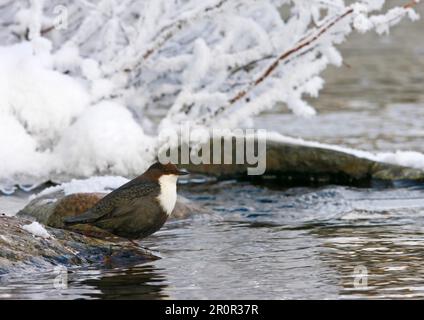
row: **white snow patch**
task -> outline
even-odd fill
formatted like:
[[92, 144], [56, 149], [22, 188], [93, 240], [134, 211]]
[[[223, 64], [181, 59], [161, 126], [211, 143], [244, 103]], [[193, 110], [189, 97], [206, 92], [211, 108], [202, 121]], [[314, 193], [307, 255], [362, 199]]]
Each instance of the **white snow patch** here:
[[27, 41], [19, 44], [7, 47], [0, 47], [0, 110], [15, 117], [27, 132], [35, 136], [39, 141], [52, 139], [67, 126], [88, 106], [89, 97], [83, 86], [76, 80], [67, 75], [51, 70], [52, 59], [48, 52], [44, 52], [37, 55], [34, 54], [35, 46]]
[[[32, 136], [27, 132], [22, 124], [15, 118], [1, 111], [2, 106], [0, 102], [0, 171], [2, 180], [9, 181], [13, 181], [13, 177], [17, 175], [28, 173], [35, 176], [42, 176], [46, 174], [49, 167], [49, 164], [52, 159], [50, 152], [42, 153], [37, 150], [37, 144], [34, 136]], [[0, 83], [1, 81], [1, 73], [0, 75]], [[1, 99], [1, 91], [0, 93], [0, 101]]]
[[22, 230], [23, 229], [27, 231], [36, 236], [46, 239], [51, 237], [51, 236], [47, 231], [40, 223], [36, 222], [33, 222], [30, 224], [22, 226]]
[[0, 235], [0, 239], [1, 239], [5, 242], [10, 243], [11, 241], [9, 238], [3, 235]]
[[376, 156], [378, 161], [397, 164], [402, 166], [420, 169], [424, 169], [424, 154], [418, 152], [412, 151], [397, 151], [393, 153], [378, 153]]
[[311, 141], [307, 141], [300, 138], [295, 138], [286, 136], [273, 132], [269, 132], [267, 135], [267, 141], [274, 141], [284, 143], [289, 143], [293, 144], [327, 149], [342, 152], [353, 155], [357, 157], [368, 159], [374, 161], [382, 162], [397, 165], [419, 169], [424, 170], [424, 154], [422, 153], [411, 151], [404, 151], [388, 152], [374, 153], [366, 151], [354, 149], [346, 147], [334, 145]]
[[50, 194], [55, 192], [62, 191], [67, 195], [78, 193], [100, 193], [109, 192], [115, 189], [128, 182], [128, 179], [120, 176], [101, 176], [97, 177], [92, 177], [88, 179], [74, 179], [70, 181], [57, 186], [48, 188], [37, 194], [32, 196], [31, 199], [41, 196]]
[[63, 163], [63, 168], [72, 168], [72, 173], [77, 175], [88, 176], [98, 173], [102, 173], [111, 172], [118, 175], [131, 174], [135, 175], [145, 168], [148, 162], [148, 150], [153, 144], [150, 138], [144, 135], [142, 128], [136, 123], [128, 109], [116, 103], [108, 102], [101, 102], [87, 110], [75, 123], [65, 130], [62, 138], [59, 142], [55, 151]]
[[[153, 139], [145, 134], [140, 124], [136, 122], [130, 110], [123, 104], [117, 102], [103, 101], [94, 105], [90, 105], [95, 97], [103, 95], [111, 90], [109, 80], [101, 79], [96, 80], [92, 87], [80, 78], [62, 73], [60, 70], [71, 64], [78, 56], [78, 50], [59, 51], [58, 56], [51, 54], [51, 42], [45, 38], [38, 41], [26, 42], [8, 46], [0, 46], [0, 185], [21, 183], [38, 179], [47, 180], [52, 173], [57, 172], [74, 176], [88, 176], [98, 173], [106, 173], [120, 175], [135, 175], [144, 170], [152, 160], [153, 154], [148, 150], [154, 146]], [[86, 59], [82, 65], [87, 78], [95, 78], [99, 76], [98, 65], [92, 60]]]
[[26, 42], [6, 47], [0, 47], [0, 178], [5, 181], [16, 181], [16, 178], [24, 175], [32, 177], [39, 177], [46, 176], [50, 171], [54, 170], [56, 162], [48, 146], [61, 134], [62, 130], [66, 127], [86, 108], [90, 97], [78, 81], [64, 74], [51, 70], [51, 59], [48, 40], [44, 39], [43, 47], [37, 42], [32, 43]]

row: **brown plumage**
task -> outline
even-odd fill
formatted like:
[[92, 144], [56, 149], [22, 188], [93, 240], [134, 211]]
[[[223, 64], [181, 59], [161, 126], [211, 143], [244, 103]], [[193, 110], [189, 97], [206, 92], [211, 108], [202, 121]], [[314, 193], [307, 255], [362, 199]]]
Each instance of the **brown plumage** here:
[[[107, 195], [103, 198], [93, 207], [81, 215], [63, 220], [65, 225], [88, 224], [95, 226], [117, 236], [129, 239], [140, 239], [148, 236], [160, 229], [166, 221], [175, 204], [174, 195], [171, 193], [169, 202], [165, 207], [161, 201], [161, 197], [168, 196], [163, 193], [164, 186], [160, 182], [162, 177], [176, 177], [171, 183], [175, 181], [177, 176], [187, 174], [187, 172], [179, 170], [176, 166], [170, 163], [165, 165], [158, 162], [150, 167], [144, 174], [130, 181]], [[171, 186], [172, 193], [175, 189]]]

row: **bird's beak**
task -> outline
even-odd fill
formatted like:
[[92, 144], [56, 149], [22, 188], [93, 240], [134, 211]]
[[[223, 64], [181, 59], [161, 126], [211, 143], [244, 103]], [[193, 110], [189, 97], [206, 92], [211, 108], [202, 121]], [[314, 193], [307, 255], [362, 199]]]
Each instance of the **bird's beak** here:
[[189, 173], [187, 170], [183, 169], [179, 169], [177, 174], [180, 176], [184, 175], [188, 175]]

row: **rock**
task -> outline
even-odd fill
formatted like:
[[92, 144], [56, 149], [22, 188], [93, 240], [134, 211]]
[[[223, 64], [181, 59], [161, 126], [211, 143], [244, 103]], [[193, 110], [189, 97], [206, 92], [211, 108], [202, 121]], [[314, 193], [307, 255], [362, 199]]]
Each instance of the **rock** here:
[[56, 228], [63, 228], [63, 218], [74, 216], [84, 212], [90, 208], [102, 198], [106, 194], [100, 193], [79, 193], [66, 196], [62, 191], [56, 192], [37, 197], [30, 201], [22, 210], [17, 213], [17, 216], [22, 216], [33, 219], [44, 225]]
[[[83, 266], [94, 265], [98, 267], [127, 266], [154, 260], [159, 258], [148, 251], [128, 244], [108, 241], [85, 236], [81, 234], [65, 230], [46, 227], [46, 231], [52, 236], [48, 238], [43, 238], [35, 236], [22, 228], [25, 225], [31, 223], [31, 221], [21, 217], [14, 217], [0, 216], [0, 275], [10, 272], [25, 272], [37, 270], [49, 269], [59, 265], [71, 268], [75, 266]], [[112, 254], [108, 260], [104, 259], [110, 255], [112, 249]]]
[[[113, 253], [108, 263], [114, 266], [122, 265], [126, 266], [156, 259], [158, 258], [146, 250], [135, 247], [122, 239], [112, 238], [110, 234], [96, 227], [88, 225], [79, 225], [71, 227], [65, 231], [63, 221], [65, 217], [74, 216], [85, 212], [108, 193], [78, 193], [65, 196], [62, 190], [43, 195], [35, 198], [14, 217], [0, 217], [0, 274], [14, 271], [43, 268], [51, 268], [56, 265], [63, 265], [67, 267], [95, 264], [104, 266], [104, 258], [109, 255], [111, 246]], [[173, 219], [183, 219], [197, 213], [210, 213], [180, 196], [173, 213]], [[34, 219], [45, 226], [47, 230], [53, 237], [46, 239], [34, 236], [21, 227], [32, 222]]]
[[213, 212], [207, 209], [201, 207], [195, 203], [184, 197], [178, 195], [176, 204], [174, 209], [169, 219], [170, 221], [174, 220], [185, 219], [191, 217], [195, 215], [204, 214], [210, 215], [214, 213]]
[[[268, 139], [266, 145], [266, 170], [264, 175], [259, 176], [247, 175], [247, 168], [253, 166], [245, 164], [180, 164], [180, 166], [187, 169], [191, 172], [215, 177], [219, 179], [230, 179], [265, 180], [272, 179], [274, 183], [282, 185], [301, 185], [306, 186], [318, 184], [336, 184], [369, 186], [375, 183], [381, 183], [389, 185], [395, 185], [400, 182], [411, 183], [424, 183], [424, 171], [422, 170], [385, 163], [377, 162], [366, 158], [362, 158], [349, 153], [325, 148], [291, 143]], [[233, 137], [231, 158], [235, 160], [235, 140]], [[217, 140], [211, 140], [210, 154], [213, 154], [212, 142]], [[225, 149], [221, 148], [223, 155]]]

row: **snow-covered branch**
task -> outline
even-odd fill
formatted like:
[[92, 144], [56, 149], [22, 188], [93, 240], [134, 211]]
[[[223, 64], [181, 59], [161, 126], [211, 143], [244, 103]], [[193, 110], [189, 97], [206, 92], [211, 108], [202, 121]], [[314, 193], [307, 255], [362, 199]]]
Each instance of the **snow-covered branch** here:
[[[341, 67], [343, 60], [337, 47], [353, 30], [386, 32], [406, 16], [413, 20], [418, 17], [413, 9], [418, 0], [383, 12], [384, 0], [362, 0], [346, 3], [342, 0], [175, 0], [77, 0], [64, 5], [60, 0], [0, 0], [0, 42], [0, 149], [2, 159], [8, 159], [9, 154], [21, 154], [21, 158], [1, 162], [0, 179], [12, 179], [20, 175], [44, 176], [54, 171], [82, 175], [110, 172], [130, 175], [140, 171], [151, 160], [158, 145], [170, 143], [163, 131], [188, 122], [194, 126], [205, 129], [213, 127], [228, 128], [236, 127], [262, 111], [273, 108], [277, 103], [284, 103], [296, 114], [307, 116], [315, 114], [314, 108], [306, 103], [305, 96], [317, 97], [324, 84], [321, 73], [330, 63]], [[27, 159], [33, 159], [33, 167], [28, 166]]]

